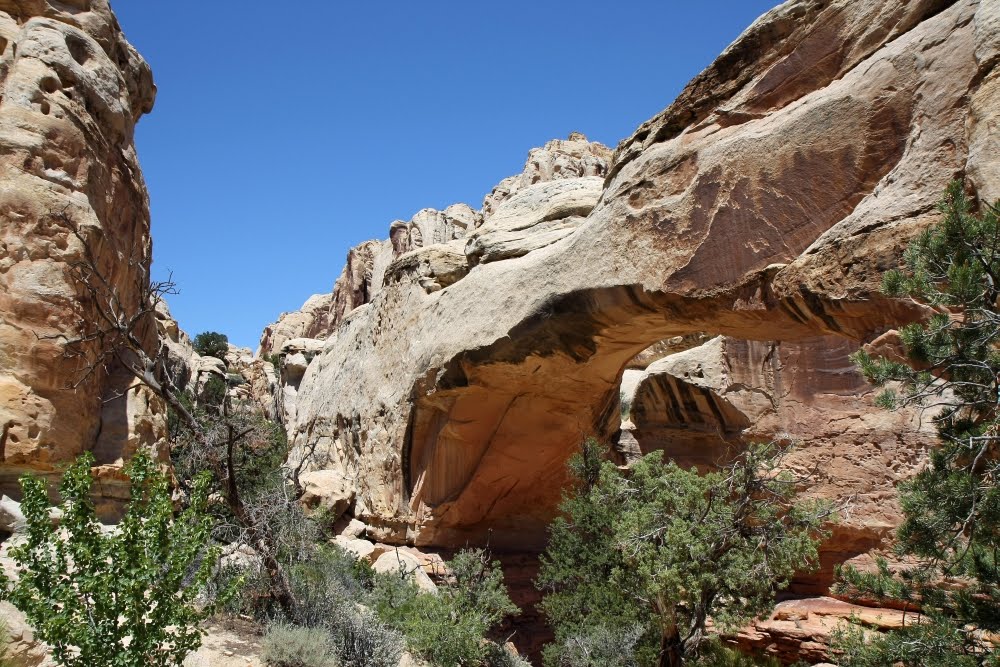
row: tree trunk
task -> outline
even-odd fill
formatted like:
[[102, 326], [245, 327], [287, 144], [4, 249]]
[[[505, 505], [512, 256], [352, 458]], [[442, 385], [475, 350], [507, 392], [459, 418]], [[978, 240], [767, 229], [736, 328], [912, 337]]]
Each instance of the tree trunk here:
[[658, 661], [658, 667], [681, 667], [684, 663], [684, 646], [679, 634], [676, 630], [669, 632], [665, 632], [661, 637], [661, 644]]

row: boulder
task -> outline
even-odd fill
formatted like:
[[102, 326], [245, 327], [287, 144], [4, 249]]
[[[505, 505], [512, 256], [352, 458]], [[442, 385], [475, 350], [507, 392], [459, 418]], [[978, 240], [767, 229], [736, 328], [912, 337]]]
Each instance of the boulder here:
[[377, 572], [383, 574], [398, 574], [407, 576], [425, 593], [437, 594], [437, 587], [423, 569], [421, 561], [415, 556], [398, 548], [384, 553], [375, 560], [372, 567]]
[[347, 537], [342, 535], [337, 535], [333, 540], [336, 545], [355, 556], [359, 560], [367, 561], [370, 564], [374, 562], [389, 549], [383, 545], [377, 546], [373, 543], [367, 540]]
[[20, 504], [4, 494], [0, 499], [0, 531], [8, 533], [15, 533], [20, 532], [26, 524], [26, 519], [21, 511]]
[[308, 509], [325, 513], [325, 518], [330, 521], [335, 521], [348, 510], [354, 501], [355, 495], [353, 485], [338, 472], [333, 470], [320, 470], [300, 474], [300, 481], [304, 492], [300, 502]]

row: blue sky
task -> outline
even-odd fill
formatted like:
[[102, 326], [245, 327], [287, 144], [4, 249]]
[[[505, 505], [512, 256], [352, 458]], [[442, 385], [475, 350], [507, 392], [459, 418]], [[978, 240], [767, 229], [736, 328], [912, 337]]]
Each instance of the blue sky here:
[[465, 202], [476, 208], [496, 182], [521, 170], [529, 149], [577, 130], [612, 147], [672, 101], [680, 89], [760, 14], [776, 4], [776, 0], [569, 2], [509, 0], [503, 3], [457, 2], [262, 2], [113, 0], [113, 5], [128, 38], [151, 63], [159, 90], [156, 109], [139, 123], [136, 140], [151, 198], [156, 278], [172, 272], [182, 292], [170, 300], [175, 317], [191, 336], [208, 329], [226, 333], [234, 343], [255, 348], [262, 328], [284, 311], [297, 309], [310, 294], [330, 291], [350, 247], [369, 238], [385, 238], [393, 219], [409, 219], [418, 209]]

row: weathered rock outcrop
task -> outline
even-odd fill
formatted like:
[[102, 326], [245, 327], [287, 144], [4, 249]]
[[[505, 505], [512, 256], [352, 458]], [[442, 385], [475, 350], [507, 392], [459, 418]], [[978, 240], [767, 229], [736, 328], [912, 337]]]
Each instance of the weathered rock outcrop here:
[[[121, 301], [133, 304], [147, 275], [151, 251], [147, 194], [133, 145], [134, 123], [152, 108], [155, 92], [150, 69], [123, 36], [106, 0], [4, 2], [0, 4], [0, 309], [0, 490], [17, 495], [16, 478], [27, 469], [46, 474], [86, 449], [94, 450], [102, 467], [98, 477], [105, 493], [116, 494], [115, 468], [137, 447], [161, 445], [165, 425], [161, 403], [114, 365], [86, 376], [79, 357], [65, 354], [67, 339], [80, 336], [87, 322], [95, 322], [94, 301], [69, 275], [69, 267], [83, 259], [85, 243]], [[140, 335], [155, 350], [156, 329], [152, 320]], [[79, 236], [71, 234], [69, 220], [79, 228]]]
[[602, 190], [600, 178], [607, 174], [612, 150], [575, 132], [566, 140], [554, 140], [530, 152], [522, 174], [507, 178], [486, 197], [479, 212], [464, 204], [455, 204], [442, 211], [430, 208], [419, 211], [408, 221], [393, 221], [389, 227], [389, 238], [384, 241], [367, 241], [349, 250], [344, 268], [330, 294], [313, 295], [298, 311], [283, 313], [277, 321], [264, 329], [257, 355], [264, 358], [279, 353], [286, 341], [298, 338], [327, 339], [353, 310], [371, 301], [387, 284], [399, 282], [418, 283], [429, 293], [446, 287], [465, 276], [476, 263], [519, 256], [564, 237], [596, 204]]
[[[294, 443], [298, 452], [316, 450], [315, 467], [335, 469], [358, 482], [355, 514], [399, 540], [448, 545], [489, 538], [496, 547], [537, 548], [559, 497], [565, 459], [588, 433], [612, 437], [619, 428], [619, 385], [624, 367], [652, 344], [675, 337], [725, 334], [726, 380], [720, 384], [674, 383], [691, 394], [676, 423], [656, 424], [662, 435], [683, 426], [692, 448], [790, 429], [805, 437], [796, 464], [823, 470], [822, 494], [841, 499], [860, 492], [864, 499], [831, 550], [846, 556], [877, 546], [893, 523], [892, 484], [919, 464], [920, 440], [901, 436], [906, 417], [872, 416], [864, 384], [850, 370], [845, 354], [897, 322], [920, 316], [917, 306], [885, 299], [876, 290], [880, 274], [896, 264], [908, 239], [936, 218], [935, 204], [948, 181], [962, 175], [977, 194], [996, 193], [995, 106], [986, 102], [996, 84], [996, 3], [936, 0], [913, 2], [793, 0], [762, 16], [666, 109], [619, 146], [600, 192], [589, 185], [601, 172], [574, 171], [572, 184], [543, 180], [559, 164], [530, 161], [525, 173], [500, 185], [483, 205], [483, 223], [467, 239], [427, 245], [396, 257], [370, 301], [347, 314], [308, 367], [298, 390]], [[577, 206], [559, 201], [569, 189], [582, 193]]]

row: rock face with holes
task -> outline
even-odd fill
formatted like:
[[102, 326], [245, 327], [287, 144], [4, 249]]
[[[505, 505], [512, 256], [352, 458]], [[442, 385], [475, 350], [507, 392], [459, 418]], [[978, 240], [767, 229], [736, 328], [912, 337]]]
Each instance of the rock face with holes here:
[[[152, 109], [155, 93], [150, 69], [124, 37], [106, 0], [20, 1], [0, 0], [0, 249], [0, 490], [17, 496], [17, 477], [27, 469], [46, 475], [84, 450], [93, 450], [102, 466], [99, 476], [113, 496], [118, 491], [117, 466], [138, 447], [161, 444], [165, 425], [161, 403], [135, 384], [127, 373], [114, 366], [87, 375], [79, 358], [68, 355], [66, 341], [84, 334], [86, 323], [95, 321], [94, 302], [69, 276], [69, 267], [83, 259], [85, 245], [122, 302], [132, 303], [147, 274], [151, 251], [147, 194], [133, 144], [133, 131], [138, 118]], [[140, 334], [152, 348], [157, 337], [154, 320]], [[70, 225], [79, 228], [79, 237], [70, 232]]]
[[[658, 394], [640, 400], [634, 447], [657, 446], [683, 432], [673, 449], [692, 462], [707, 462], [718, 448], [746, 438], [797, 430], [805, 441], [793, 465], [822, 468], [825, 478], [818, 492], [838, 500], [860, 492], [865, 500], [826, 553], [857, 554], [878, 544], [897, 516], [891, 502], [892, 483], [919, 465], [922, 437], [898, 439], [909, 417], [877, 415], [845, 356], [895, 323], [920, 316], [917, 306], [885, 300], [876, 290], [882, 271], [896, 265], [908, 239], [936, 218], [935, 205], [948, 181], [964, 174], [975, 193], [996, 193], [997, 152], [991, 150], [999, 107], [988, 104], [997, 76], [996, 3], [962, 0], [788, 2], [761, 17], [666, 109], [618, 147], [606, 175], [568, 148], [577, 136], [531, 158], [524, 174], [505, 181], [486, 198], [481, 224], [470, 233], [406, 251], [393, 259], [369, 301], [345, 316], [306, 370], [298, 390], [295, 450], [316, 452], [315, 467], [335, 469], [357, 482], [355, 515], [396, 539], [437, 546], [489, 539], [495, 547], [538, 548], [559, 498], [565, 459], [588, 433], [612, 438], [619, 429], [619, 386], [623, 371], [639, 353], [658, 341], [720, 333], [728, 338], [661, 363]], [[701, 379], [681, 369], [703, 365]], [[684, 396], [668, 407], [667, 393]]]

